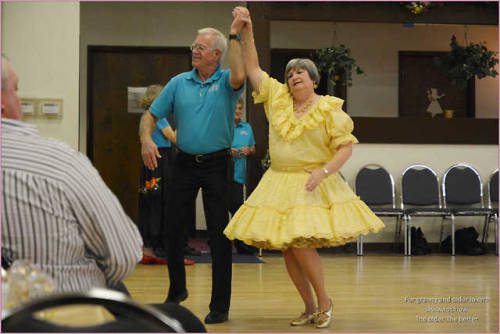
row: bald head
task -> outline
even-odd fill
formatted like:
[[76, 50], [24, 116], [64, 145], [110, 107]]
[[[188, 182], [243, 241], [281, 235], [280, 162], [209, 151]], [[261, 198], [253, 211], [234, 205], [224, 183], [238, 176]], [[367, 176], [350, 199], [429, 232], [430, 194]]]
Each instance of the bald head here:
[[2, 118], [8, 118], [12, 119], [21, 120], [22, 118], [22, 112], [21, 103], [19, 98], [17, 94], [18, 86], [18, 80], [17, 76], [12, 67], [9, 61], [2, 55], [2, 87], [1, 92], [2, 96], [1, 109], [1, 114]]

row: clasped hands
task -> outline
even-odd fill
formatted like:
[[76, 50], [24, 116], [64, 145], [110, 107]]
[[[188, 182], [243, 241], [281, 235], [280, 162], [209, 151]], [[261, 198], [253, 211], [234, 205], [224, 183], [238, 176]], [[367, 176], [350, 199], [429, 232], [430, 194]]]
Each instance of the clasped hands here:
[[231, 156], [240, 156], [238, 157], [248, 156], [250, 153], [251, 152], [250, 147], [246, 146], [247, 147], [242, 147], [238, 149], [231, 148]]
[[232, 13], [233, 17], [233, 21], [231, 25], [231, 34], [239, 34], [244, 26], [248, 24], [251, 24], [250, 15], [250, 14], [247, 8], [239, 6], [238, 6], [233, 9]]

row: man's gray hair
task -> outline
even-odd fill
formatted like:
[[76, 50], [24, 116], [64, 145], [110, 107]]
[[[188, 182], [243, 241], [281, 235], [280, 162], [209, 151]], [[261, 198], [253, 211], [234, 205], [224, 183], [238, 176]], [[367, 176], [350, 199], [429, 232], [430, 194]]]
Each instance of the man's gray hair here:
[[320, 75], [318, 71], [316, 66], [313, 61], [307, 58], [295, 58], [290, 60], [287, 65], [285, 71], [285, 75], [284, 79], [288, 86], [288, 75], [291, 70], [302, 69], [308, 72], [310, 77], [315, 84], [318, 85], [320, 80]]
[[2, 90], [3, 91], [7, 90], [8, 77], [8, 73], [7, 66], [8, 60], [6, 56], [2, 54], [2, 76], [1, 80]]
[[228, 43], [226, 37], [218, 30], [214, 28], [208, 27], [207, 28], [203, 28], [198, 30], [198, 35], [209, 34], [214, 36], [213, 45], [214, 48], [219, 50], [223, 53], [221, 59], [223, 59], [226, 53], [228, 47]]

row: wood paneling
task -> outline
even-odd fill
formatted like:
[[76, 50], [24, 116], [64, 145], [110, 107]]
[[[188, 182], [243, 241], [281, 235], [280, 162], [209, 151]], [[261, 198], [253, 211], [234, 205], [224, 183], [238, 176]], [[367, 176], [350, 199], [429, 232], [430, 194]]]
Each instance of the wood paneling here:
[[350, 22], [402, 23], [412, 22], [417, 23], [492, 25], [498, 25], [498, 2], [493, 1], [489, 2], [448, 2], [438, 3], [423, 15], [416, 15], [412, 13], [400, 2], [280, 2], [265, 2], [266, 17], [271, 20], [323, 21]]
[[140, 172], [142, 162], [138, 132], [140, 118], [142, 114], [132, 114], [127, 112], [127, 87], [143, 87], [153, 84], [165, 85], [173, 76], [190, 69], [190, 52], [188, 48], [115, 47], [89, 46], [88, 85], [88, 114], [87, 153], [104, 180], [120, 201], [126, 213], [133, 219], [137, 217], [138, 201], [138, 188]]
[[[256, 153], [252, 158], [248, 160], [248, 169], [247, 192], [248, 196], [254, 190], [263, 174], [264, 171], [260, 162], [264, 157], [267, 151], [268, 145], [268, 124], [262, 104], [253, 104], [252, 87], [247, 84], [247, 120], [251, 125], [253, 130], [256, 143]], [[270, 34], [270, 21], [266, 19], [265, 2], [248, 2], [247, 5], [252, 17], [254, 30], [255, 42], [259, 57], [259, 63], [261, 68], [268, 73], [270, 73], [271, 67]]]
[[353, 117], [354, 125], [354, 134], [361, 143], [429, 144], [487, 144], [498, 145], [498, 119], [481, 119], [459, 118], [445, 119], [447, 118], [431, 118], [409, 117], [394, 118], [388, 117]]

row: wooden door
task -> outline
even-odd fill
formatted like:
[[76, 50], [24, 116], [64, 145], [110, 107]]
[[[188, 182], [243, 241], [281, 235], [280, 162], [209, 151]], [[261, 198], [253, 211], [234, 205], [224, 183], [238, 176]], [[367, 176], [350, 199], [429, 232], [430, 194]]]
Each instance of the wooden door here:
[[427, 91], [432, 88], [435, 88], [440, 96], [444, 94], [438, 101], [439, 105], [443, 111], [447, 109], [454, 109], [453, 118], [464, 117], [475, 118], [475, 85], [474, 78], [469, 81], [468, 86], [464, 89], [460, 89], [456, 86], [452, 84], [446, 73], [436, 65], [435, 58], [447, 54], [444, 52], [399, 51], [399, 117], [423, 117], [428, 118], [433, 117], [444, 118], [444, 113], [432, 116], [427, 112], [430, 102], [427, 96]]
[[106, 183], [118, 198], [129, 216], [136, 222], [138, 206], [138, 188], [142, 159], [140, 153], [140, 144], [138, 136], [138, 129], [141, 114], [127, 113], [128, 95], [128, 87], [145, 87], [151, 84], [159, 84], [164, 85], [174, 76], [182, 72], [190, 70], [190, 54], [187, 48], [111, 47], [89, 46], [88, 53], [88, 105], [87, 154], [99, 172]]

